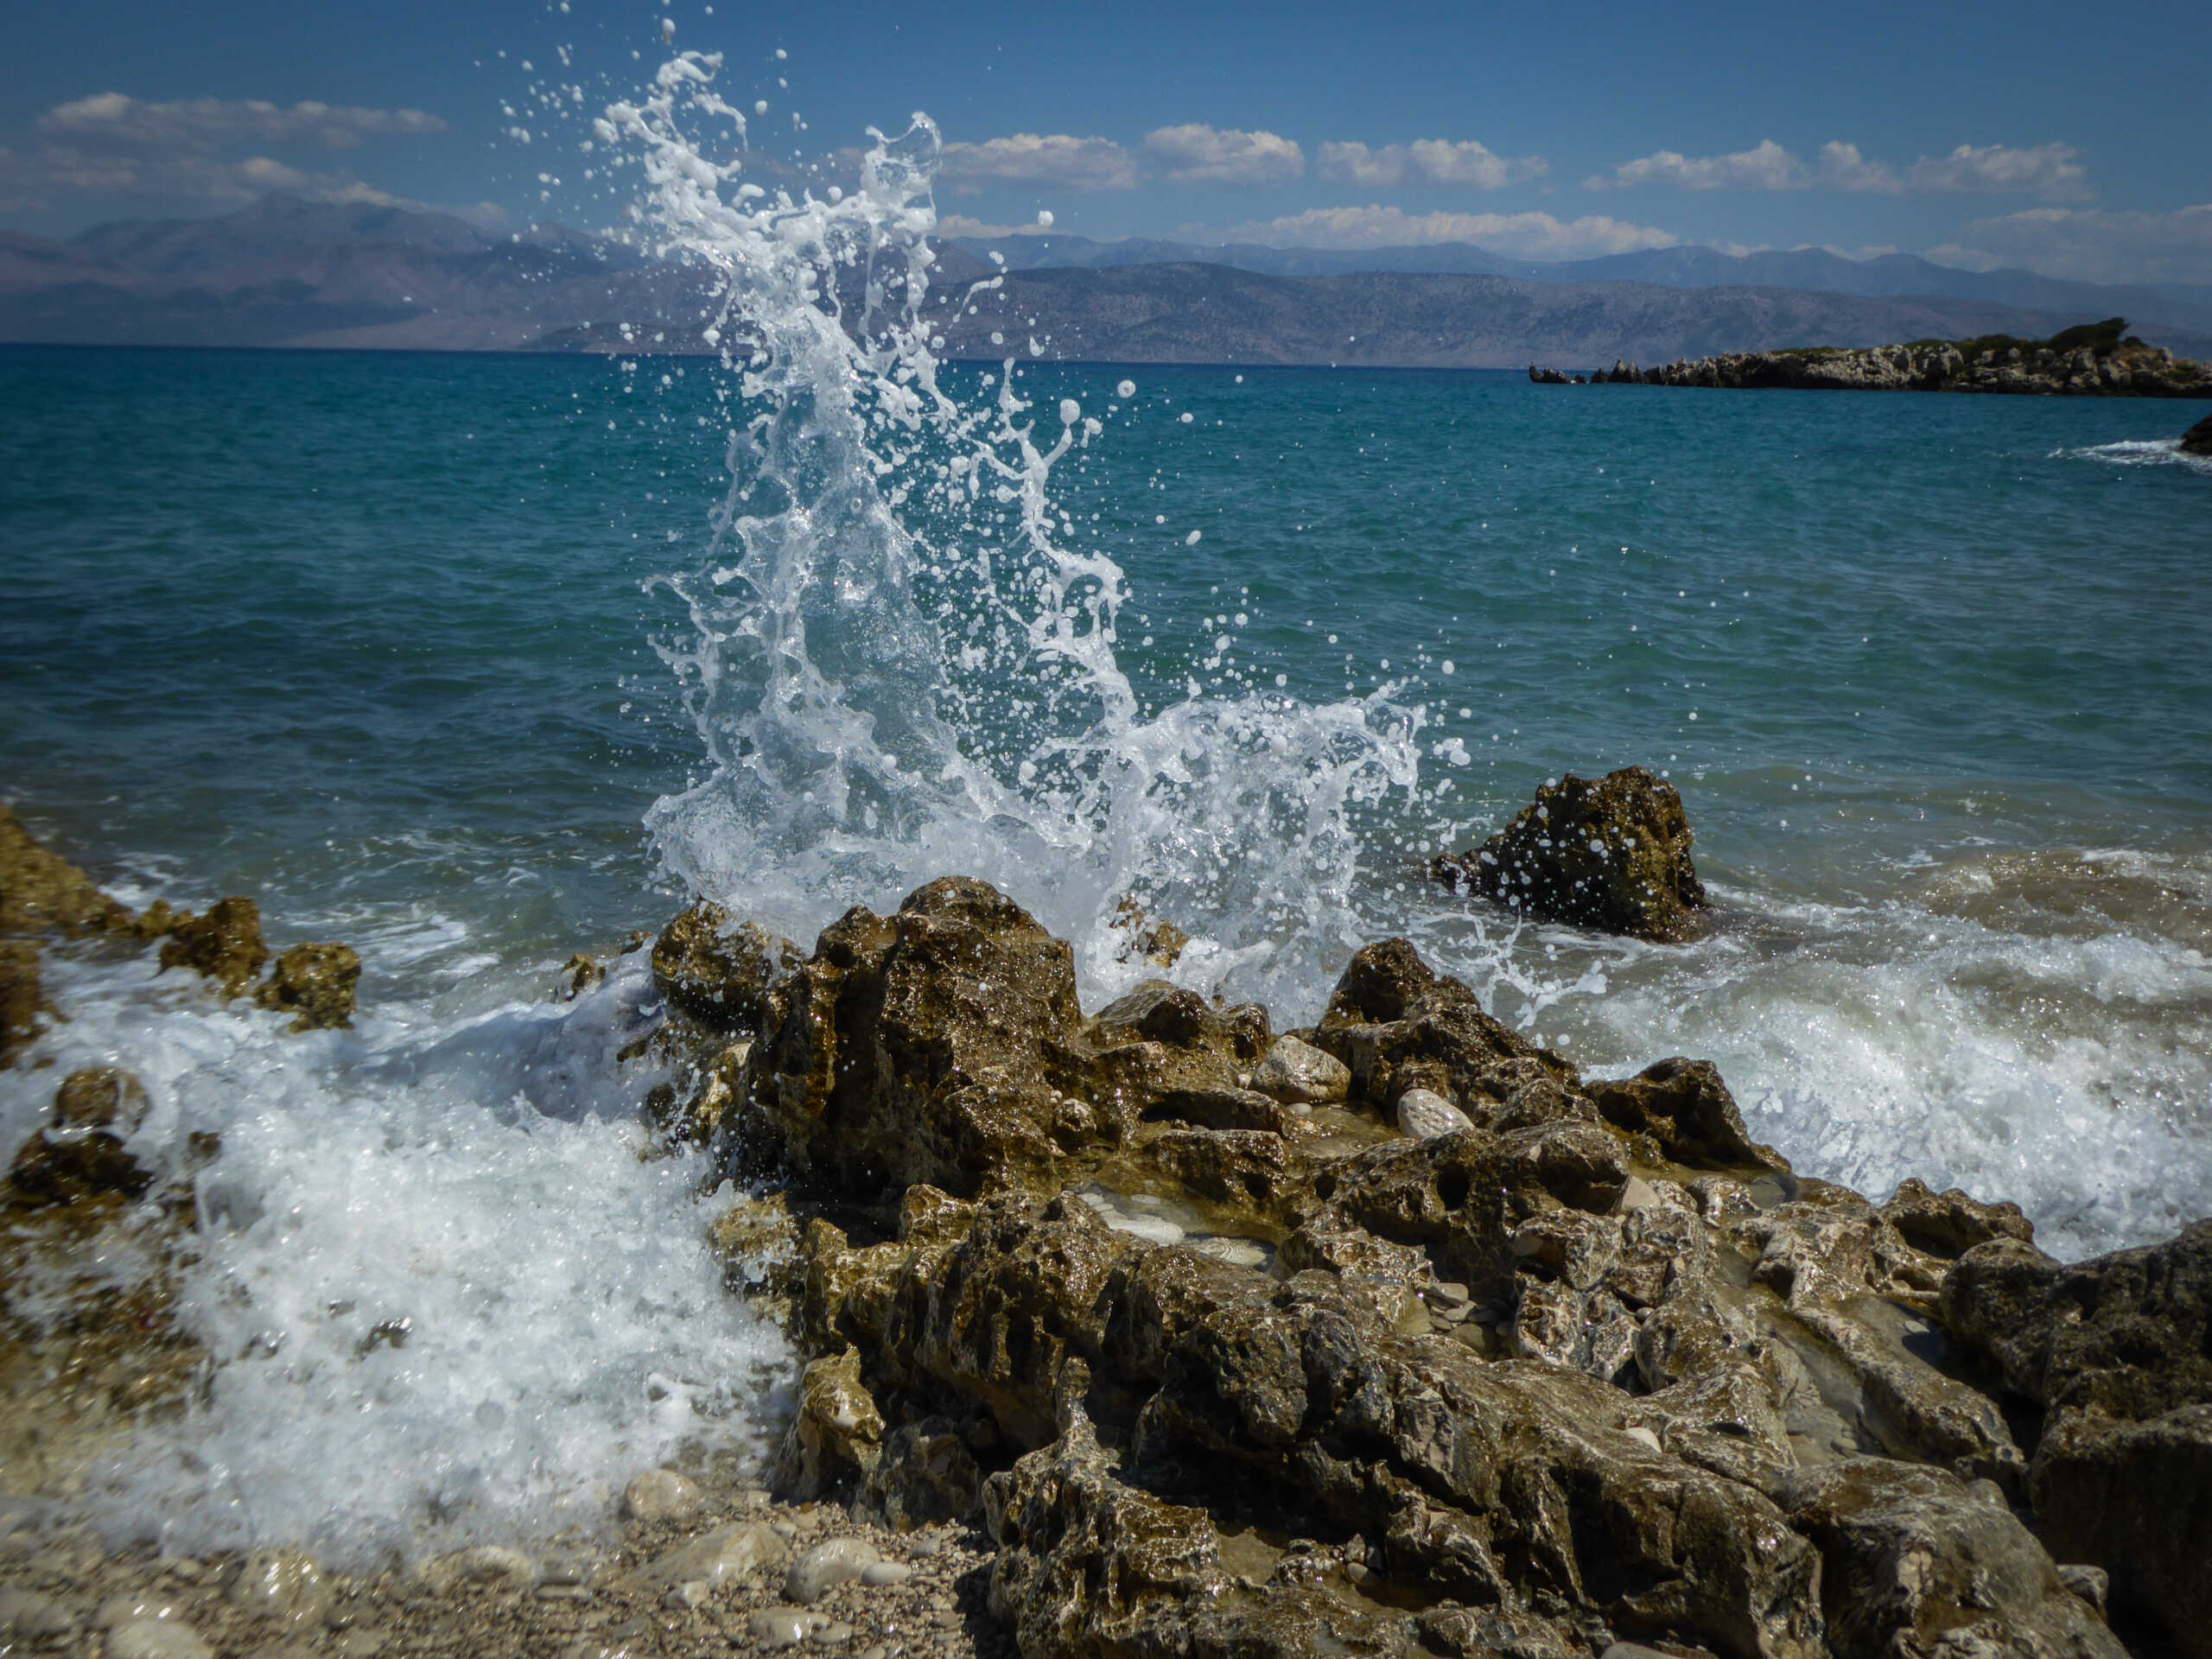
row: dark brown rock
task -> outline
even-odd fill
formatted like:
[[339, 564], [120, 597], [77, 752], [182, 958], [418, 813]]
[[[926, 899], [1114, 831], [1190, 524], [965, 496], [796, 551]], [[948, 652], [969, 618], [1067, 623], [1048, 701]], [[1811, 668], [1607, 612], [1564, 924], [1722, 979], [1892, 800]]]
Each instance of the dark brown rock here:
[[218, 901], [201, 917], [181, 916], [161, 945], [160, 965], [163, 971], [175, 967], [187, 967], [218, 982], [226, 998], [242, 995], [254, 982], [269, 954], [263, 939], [257, 905], [250, 898], [234, 895]]
[[0, 939], [0, 1065], [7, 1065], [37, 1037], [41, 1015], [52, 1011], [43, 995], [38, 945], [29, 939]]
[[139, 1128], [151, 1106], [143, 1084], [131, 1073], [118, 1066], [80, 1069], [66, 1077], [57, 1090], [54, 1109], [55, 1127], [65, 1129], [100, 1129], [127, 1135]]
[[671, 919], [653, 944], [651, 961], [656, 987], [669, 1001], [693, 1020], [714, 1030], [758, 1030], [766, 1012], [767, 993], [804, 955], [798, 947], [749, 921], [737, 922], [721, 906], [702, 901]]
[[267, 980], [256, 992], [256, 1001], [264, 1007], [296, 1014], [290, 1029], [296, 1033], [329, 1028], [350, 1028], [362, 966], [358, 954], [347, 945], [333, 944], [301, 944], [279, 954]]
[[2093, 1409], [2116, 1419], [2148, 1420], [2180, 1406], [2212, 1402], [2212, 1220], [2199, 1221], [2171, 1242], [2066, 1265], [2012, 1239], [2001, 1239], [1971, 1249], [1951, 1268], [1942, 1285], [1942, 1305], [1948, 1325], [1962, 1341], [1996, 1360], [2012, 1389], [2051, 1409]]
[[1900, 1659], [1901, 1656], [2007, 1655], [2024, 1659], [2124, 1659], [2125, 1651], [2092, 1608], [2066, 1590], [2050, 1556], [1999, 1498], [1939, 1471], [1875, 1459], [1859, 1459], [1802, 1471], [1789, 1479], [1784, 1497], [1791, 1522], [1817, 1543], [1821, 1559], [1820, 1592], [1830, 1651], [1840, 1659]]
[[2212, 1402], [2183, 1406], [2144, 1421], [2115, 1421], [2094, 1411], [2063, 1413], [2041, 1439], [2031, 1475], [2030, 1491], [2050, 1550], [2066, 1560], [2099, 1563], [2108, 1573], [2112, 1605], [2163, 1624], [2181, 1650], [2196, 1659], [2212, 1655]]
[[1463, 855], [1443, 855], [1431, 862], [1432, 875], [1450, 885], [1466, 887], [1535, 918], [1563, 922], [1658, 942], [1679, 942], [1696, 936], [1705, 896], [1690, 854], [1694, 836], [1675, 788], [1641, 766], [1630, 766], [1593, 782], [1572, 774], [1540, 790], [1535, 801], [1479, 848]]
[[1616, 1082], [1595, 1081], [1586, 1084], [1587, 1092], [1608, 1123], [1648, 1137], [1667, 1161], [1688, 1167], [1715, 1170], [1789, 1169], [1788, 1162], [1771, 1148], [1751, 1141], [1737, 1106], [1716, 1068], [1709, 1063], [1678, 1058], [1657, 1062], [1633, 1077]]
[[19, 1149], [10, 1175], [11, 1197], [17, 1205], [37, 1206], [71, 1205], [101, 1196], [139, 1197], [149, 1189], [153, 1179], [125, 1149], [124, 1139], [142, 1125], [150, 1105], [145, 1089], [133, 1075], [118, 1067], [83, 1069], [67, 1077], [56, 1091], [53, 1124], [34, 1135]]
[[86, 874], [36, 843], [10, 809], [0, 804], [0, 933], [54, 931], [72, 935], [126, 932], [133, 923], [130, 911], [102, 892]]
[[2199, 456], [2212, 457], [2212, 416], [2192, 425], [2180, 438], [2179, 447], [2182, 453]]

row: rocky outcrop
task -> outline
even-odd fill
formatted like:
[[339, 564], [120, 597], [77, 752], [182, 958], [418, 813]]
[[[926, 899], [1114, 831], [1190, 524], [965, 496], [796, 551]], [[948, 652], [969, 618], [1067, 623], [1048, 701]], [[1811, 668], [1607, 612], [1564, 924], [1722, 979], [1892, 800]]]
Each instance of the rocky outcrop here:
[[226, 998], [241, 995], [252, 987], [269, 954], [262, 933], [258, 907], [251, 899], [235, 895], [220, 899], [199, 917], [186, 913], [172, 921], [159, 951], [162, 969], [188, 968], [216, 982]]
[[1860, 349], [1817, 348], [1732, 353], [1676, 362], [1644, 371], [1625, 362], [1590, 376], [1592, 383], [1740, 389], [1857, 390], [1976, 392], [2049, 396], [2212, 397], [2212, 366], [2122, 335], [2123, 323], [2113, 322], [2069, 330], [2042, 342], [1996, 336], [1955, 342], [1935, 340]]
[[[790, 1210], [752, 1203], [717, 1230], [808, 1357], [782, 1465], [788, 1484], [905, 1522], [980, 1510], [995, 1541], [989, 1604], [1028, 1655], [1478, 1655], [1591, 1659], [1618, 1642], [1754, 1659], [1996, 1654], [2120, 1659], [2082, 1557], [2059, 1567], [2013, 1505], [2037, 1489], [1999, 1402], [1972, 1383], [1976, 1325], [1946, 1281], [2037, 1255], [2018, 1210], [1909, 1182], [1885, 1205], [1802, 1177], [1751, 1139], [1715, 1069], [1676, 1058], [1621, 1081], [1593, 1080], [1490, 1017], [1472, 992], [1394, 939], [1356, 954], [1313, 1030], [1279, 1038], [1262, 1007], [1227, 1007], [1157, 981], [1085, 1018], [1066, 947], [987, 885], [950, 880], [918, 890], [890, 918], [852, 911], [768, 992], [717, 1141], [726, 1168], [778, 1159]], [[2115, 1493], [2192, 1426], [2164, 1414], [2119, 1446], [2076, 1437]], [[1399, 1130], [1410, 1100], [1440, 1121], [1418, 1139]], [[2191, 1605], [2168, 1580], [2129, 1592]], [[2036, 1473], [2064, 1466], [2046, 1433]]]
[[1960, 1339], [1998, 1366], [2005, 1386], [2048, 1414], [2028, 1469], [2028, 1488], [2051, 1547], [2067, 1559], [2092, 1563], [2108, 1572], [2114, 1607], [2162, 1622], [2175, 1642], [2197, 1659], [2212, 1654], [2212, 1560], [2201, 1541], [2212, 1535], [2212, 1221], [2201, 1222], [2164, 1244], [2063, 1266], [2014, 1237], [1999, 1237], [1965, 1252], [1943, 1281], [1942, 1310]]
[[805, 954], [792, 942], [773, 936], [753, 923], [735, 921], [721, 906], [701, 902], [674, 918], [653, 943], [651, 959], [655, 985], [662, 995], [692, 1020], [715, 1030], [754, 1031], [760, 1027], [767, 992]]
[[2198, 456], [2212, 457], [2212, 416], [2194, 424], [2179, 440], [2180, 453]]
[[350, 1028], [361, 970], [359, 957], [350, 946], [308, 943], [293, 946], [279, 955], [267, 981], [256, 990], [256, 1001], [262, 1007], [296, 1014], [290, 1029], [296, 1033], [329, 1028]]
[[1448, 885], [1467, 888], [1535, 918], [1564, 922], [1659, 942], [1679, 942], [1695, 936], [1705, 896], [1689, 851], [1694, 837], [1675, 788], [1641, 766], [1630, 766], [1593, 782], [1572, 774], [1540, 790], [1535, 801], [1478, 849], [1432, 860], [1431, 875]]

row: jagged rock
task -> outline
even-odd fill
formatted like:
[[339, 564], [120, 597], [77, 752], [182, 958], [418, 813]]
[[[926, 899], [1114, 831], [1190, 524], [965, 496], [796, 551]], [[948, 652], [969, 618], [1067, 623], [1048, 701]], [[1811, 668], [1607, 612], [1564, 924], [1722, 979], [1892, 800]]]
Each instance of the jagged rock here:
[[1431, 875], [1447, 885], [1466, 887], [1531, 916], [1668, 944], [1695, 937], [1705, 896], [1690, 855], [1693, 834], [1675, 788], [1641, 766], [1630, 766], [1593, 782], [1572, 774], [1540, 790], [1535, 801], [1478, 849], [1432, 860]]
[[758, 1030], [765, 1015], [767, 993], [804, 954], [796, 944], [771, 934], [751, 921], [735, 922], [723, 907], [703, 900], [671, 919], [653, 944], [651, 960], [655, 986], [671, 1004], [701, 1024], [717, 1030]]
[[1533, 365], [1529, 368], [1529, 378], [1533, 384], [1549, 385], [1571, 385], [1570, 378], [1561, 372], [1547, 367], [1541, 368]]
[[1916, 1179], [1907, 1178], [1879, 1211], [1916, 1249], [1948, 1261], [1955, 1260], [1977, 1245], [2001, 1237], [2031, 1244], [2034, 1228], [2016, 1203], [1981, 1204], [1955, 1187], [1938, 1193]]
[[849, 1348], [842, 1356], [816, 1360], [805, 1367], [799, 1382], [798, 1409], [788, 1433], [783, 1477], [778, 1484], [792, 1488], [798, 1501], [811, 1501], [832, 1487], [872, 1473], [880, 1458], [887, 1425], [875, 1402], [861, 1379], [861, 1357], [856, 1348]]
[[1777, 1151], [1751, 1141], [1737, 1106], [1716, 1068], [1708, 1063], [1678, 1058], [1658, 1062], [1632, 1077], [1617, 1082], [1592, 1081], [1585, 1086], [1606, 1122], [1648, 1139], [1662, 1160], [1679, 1166], [1711, 1170], [1789, 1169], [1788, 1162]]
[[2002, 1502], [1940, 1471], [1873, 1459], [1859, 1459], [1796, 1472], [1783, 1485], [1791, 1522], [1818, 1543], [1821, 1558], [1821, 1599], [1827, 1618], [1829, 1649], [1840, 1659], [1893, 1659], [1904, 1655], [2018, 1656], [2019, 1659], [2123, 1659], [2126, 1651], [2089, 1606], [2065, 1589], [2050, 1557]]
[[1171, 921], [1153, 919], [1135, 900], [1126, 897], [1120, 900], [1108, 927], [1127, 933], [1128, 938], [1116, 953], [1116, 960], [1127, 963], [1141, 957], [1162, 968], [1172, 968], [1190, 944], [1188, 933]]
[[1493, 1129], [1569, 1119], [1597, 1122], [1596, 1109], [1581, 1096], [1579, 1073], [1565, 1058], [1535, 1046], [1484, 1013], [1473, 992], [1458, 979], [1435, 974], [1409, 942], [1399, 938], [1368, 946], [1355, 955], [1340, 978], [1316, 1033], [1314, 1043], [1348, 1066], [1353, 1095], [1368, 1109], [1387, 1118], [1406, 1089], [1425, 1088], [1457, 1103], [1476, 1123]]
[[226, 998], [239, 995], [254, 982], [269, 954], [263, 939], [258, 908], [251, 898], [233, 895], [219, 900], [197, 918], [186, 913], [170, 930], [160, 950], [161, 969], [188, 967], [218, 982]]
[[2054, 1411], [2091, 1408], [2113, 1418], [2145, 1421], [2181, 1406], [2212, 1402], [2212, 1221], [2205, 1219], [2167, 1243], [2066, 1265], [2012, 1239], [2000, 1239], [1971, 1249], [1951, 1268], [1942, 1284], [1942, 1301], [1947, 1324], [1961, 1340], [1995, 1359], [2012, 1389]]
[[11, 810], [0, 804], [0, 933], [55, 931], [71, 935], [127, 932], [132, 926], [132, 912], [106, 894], [81, 870], [36, 843]]
[[1643, 385], [1723, 388], [1951, 391], [2050, 396], [2212, 397], [2212, 365], [2177, 358], [2171, 352], [2123, 335], [2125, 321], [2113, 319], [2063, 331], [2046, 342], [1995, 337], [1956, 342], [1923, 342], [1858, 349], [1821, 348], [1732, 353], [1669, 364], [1643, 372]]
[[2212, 1568], [2203, 1541], [2212, 1536], [2212, 1402], [2183, 1406], [2144, 1421], [2115, 1421], [2094, 1411], [2063, 1413], [2044, 1433], [2036, 1451], [2029, 1489], [2049, 1548], [2068, 1559], [2097, 1562], [2107, 1573], [2113, 1605], [2161, 1621], [2182, 1651], [2196, 1659], [2212, 1656]]
[[290, 1028], [295, 1033], [315, 1029], [351, 1027], [357, 988], [362, 969], [359, 956], [349, 946], [336, 944], [301, 944], [279, 954], [266, 982], [255, 993], [260, 1007], [297, 1014]]
[[37, 945], [30, 940], [0, 939], [0, 1065], [7, 1065], [37, 1037], [41, 1015], [51, 1012], [43, 993]]
[[747, 1090], [733, 1147], [772, 1153], [799, 1178], [849, 1193], [893, 1196], [919, 1181], [964, 1196], [1041, 1177], [1060, 1156], [1065, 1141], [1120, 1141], [1133, 1128], [1138, 1104], [1124, 1096], [1084, 1099], [1081, 1119], [1062, 1112], [1069, 1084], [1089, 1096], [1071, 951], [985, 882], [950, 877], [917, 890], [890, 918], [856, 907], [823, 932], [815, 956], [769, 992], [761, 1038], [746, 1069]]
[[2212, 416], [2190, 427], [2179, 441], [2181, 453], [2195, 455], [2212, 457]]
[[1292, 1035], [1277, 1037], [1259, 1066], [1251, 1074], [1251, 1088], [1277, 1100], [1294, 1104], [1327, 1104], [1343, 1101], [1350, 1091], [1350, 1071], [1335, 1057]]
[[1969, 1249], [1948, 1273], [1942, 1292], [1946, 1322], [1961, 1340], [1996, 1362], [2007, 1386], [2050, 1413], [2030, 1465], [2027, 1491], [2055, 1549], [2110, 1573], [2113, 1606], [2159, 1622], [2195, 1659], [2212, 1654], [2212, 1559], [2201, 1544], [2212, 1523], [2212, 1221], [2199, 1221], [2170, 1242], [2066, 1266], [2014, 1238], [2002, 1236]]

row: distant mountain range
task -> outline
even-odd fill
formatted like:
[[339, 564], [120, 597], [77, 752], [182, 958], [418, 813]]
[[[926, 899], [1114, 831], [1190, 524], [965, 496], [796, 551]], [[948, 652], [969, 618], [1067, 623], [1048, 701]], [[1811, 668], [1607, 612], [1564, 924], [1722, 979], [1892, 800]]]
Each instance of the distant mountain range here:
[[1218, 247], [1140, 238], [1103, 243], [1057, 233], [957, 239], [957, 245], [985, 260], [996, 252], [1009, 270], [1096, 269], [1139, 264], [1209, 263], [1268, 275], [1310, 276], [1376, 272], [1476, 274], [1519, 277], [1546, 283], [1637, 282], [1676, 288], [1763, 287], [1872, 296], [1946, 297], [2056, 313], [2124, 316], [2145, 327], [2171, 326], [2198, 334], [2212, 333], [2212, 286], [2165, 285], [2118, 286], [2060, 280], [2019, 269], [1976, 272], [1937, 264], [1917, 256], [1897, 253], [1854, 261], [1819, 248], [1732, 255], [1700, 245], [1643, 251], [1573, 261], [1541, 262], [1511, 258], [1469, 244], [1448, 244], [1348, 251], [1231, 245]]
[[[937, 309], [949, 354], [976, 358], [1029, 350], [1063, 359], [1470, 366], [1586, 366], [1804, 345], [1862, 346], [1934, 335], [2045, 334], [2074, 323], [2125, 314], [2145, 337], [2190, 356], [2212, 356], [2212, 290], [2122, 289], [2056, 282], [2024, 272], [1966, 273], [1903, 256], [1856, 263], [1820, 251], [1742, 256], [1685, 248], [1541, 266], [1467, 245], [1364, 252], [1089, 240], [1053, 235], [942, 244]], [[652, 260], [620, 241], [553, 226], [497, 235], [451, 215], [310, 203], [274, 194], [223, 218], [105, 224], [65, 242], [0, 232], [0, 341], [153, 346], [702, 353], [708, 287], [698, 269]], [[968, 285], [996, 277], [967, 312]]]

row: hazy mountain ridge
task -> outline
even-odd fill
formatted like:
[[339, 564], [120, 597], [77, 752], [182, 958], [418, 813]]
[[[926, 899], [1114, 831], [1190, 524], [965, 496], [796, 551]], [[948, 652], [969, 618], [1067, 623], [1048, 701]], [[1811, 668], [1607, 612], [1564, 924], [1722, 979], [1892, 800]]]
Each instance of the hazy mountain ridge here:
[[[1869, 270], [1823, 253], [1732, 257], [1707, 250], [1664, 250], [1656, 268], [1676, 280], [1627, 279], [1643, 254], [1539, 269], [1471, 247], [1395, 251], [1425, 270], [1344, 270], [1366, 257], [1298, 249], [1188, 250], [1170, 242], [1102, 244], [1056, 236], [941, 245], [937, 283], [950, 353], [975, 358], [1026, 352], [1032, 332], [1046, 355], [1071, 359], [1512, 367], [1535, 361], [1580, 367], [1815, 344], [1844, 346], [2000, 332], [2034, 335], [2112, 314], [2112, 290], [2091, 290], [2087, 304], [2024, 308], [1967, 296], [1852, 295], [1809, 286], [1830, 265]], [[710, 307], [705, 271], [652, 257], [621, 240], [553, 226], [495, 234], [458, 217], [378, 207], [316, 205], [275, 195], [221, 219], [104, 224], [67, 242], [0, 233], [0, 339], [8, 342], [386, 349], [705, 352], [698, 332]], [[970, 319], [948, 299], [997, 270], [986, 256], [1011, 248], [1007, 259], [1056, 253], [1069, 264], [1009, 270]], [[2145, 336], [2190, 356], [2212, 354], [2212, 334], [2138, 321]], [[1697, 273], [1770, 270], [1808, 274], [1805, 284], [1692, 285]], [[1240, 269], [1230, 256], [1291, 267], [1280, 272]], [[1484, 269], [1437, 271], [1439, 259]], [[1592, 280], [1561, 281], [1568, 269], [1586, 270]], [[1204, 260], [1146, 257], [1203, 251]], [[1866, 280], [1904, 279], [1886, 266]]]

